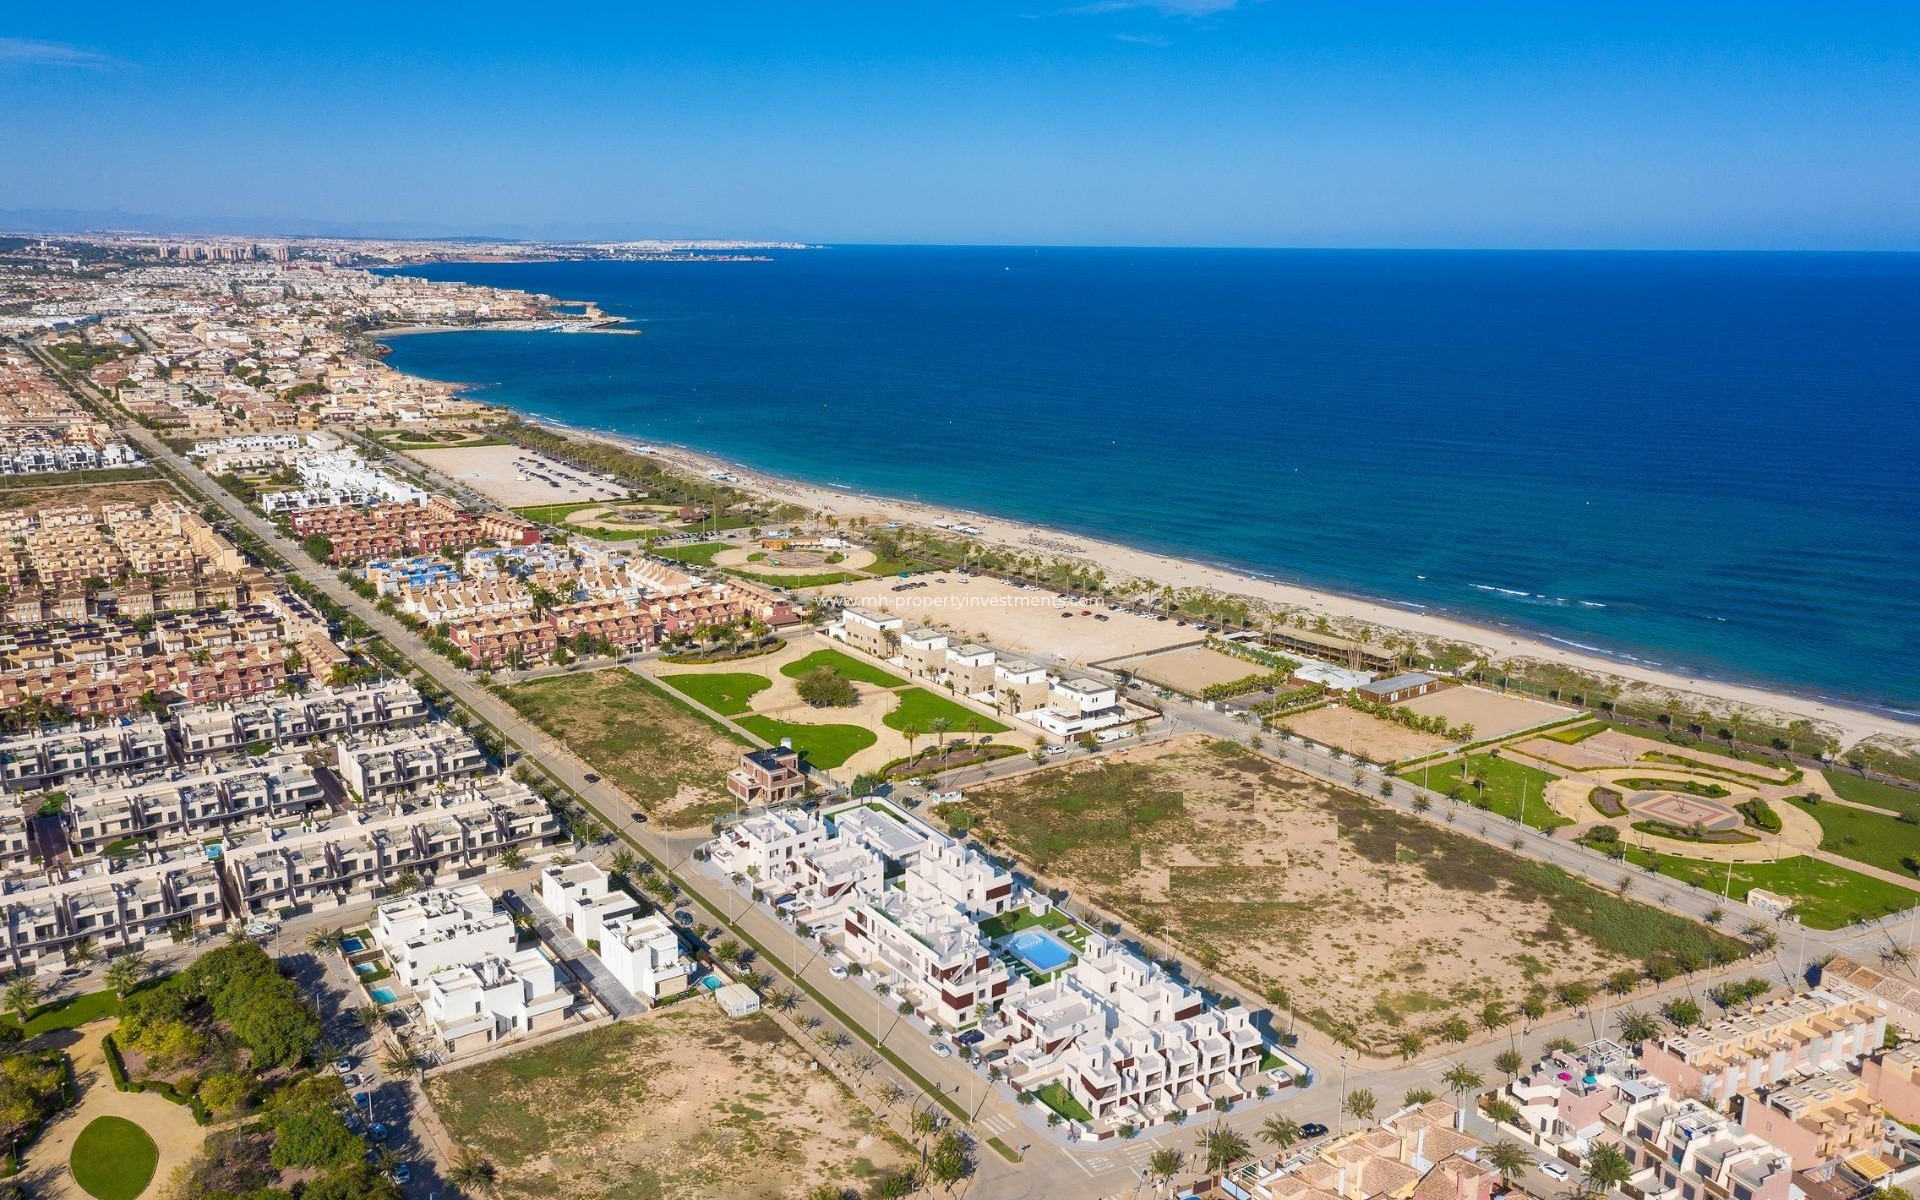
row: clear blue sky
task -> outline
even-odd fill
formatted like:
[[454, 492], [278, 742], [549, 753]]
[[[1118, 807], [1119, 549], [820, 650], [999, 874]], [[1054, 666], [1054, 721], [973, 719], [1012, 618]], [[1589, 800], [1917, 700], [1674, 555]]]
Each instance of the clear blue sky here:
[[890, 0], [434, 6], [394, 0], [383, 3], [9, 5], [0, 22], [0, 210], [109, 210], [266, 223], [554, 236], [776, 236], [821, 241], [1254, 245], [1920, 248], [1920, 3], [1523, 3], [1200, 0]]

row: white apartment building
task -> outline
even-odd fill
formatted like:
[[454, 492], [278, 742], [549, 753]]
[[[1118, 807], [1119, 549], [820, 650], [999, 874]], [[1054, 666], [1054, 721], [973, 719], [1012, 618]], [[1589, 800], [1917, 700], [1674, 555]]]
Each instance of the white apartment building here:
[[99, 952], [142, 946], [153, 940], [212, 931], [224, 922], [219, 872], [198, 846], [170, 851], [148, 862], [124, 868], [99, 860], [51, 871], [13, 869], [0, 876], [0, 961], [9, 971], [64, 966], [64, 948], [85, 937]]
[[303, 694], [263, 696], [227, 705], [183, 707], [172, 717], [176, 741], [182, 757], [194, 757], [257, 745], [287, 745], [321, 737], [416, 724], [426, 719], [429, 709], [417, 690], [407, 681], [393, 678], [341, 688], [314, 688]]
[[993, 1008], [1008, 991], [1011, 969], [994, 954], [973, 917], [960, 905], [933, 895], [916, 895], [884, 887], [846, 907], [843, 926], [847, 953], [933, 1024], [951, 1030], [978, 1020], [984, 1010]]
[[1148, 1126], [1178, 1111], [1192, 1113], [1211, 1108], [1216, 1098], [1239, 1099], [1252, 1092], [1265, 1048], [1245, 1010], [1210, 1008], [1201, 994], [1112, 940], [1093, 932], [1072, 964], [1039, 984], [1023, 976], [1009, 990], [1001, 1009], [1005, 1023], [997, 1036], [1011, 1051], [1005, 1061], [1012, 1084], [1023, 1092], [1057, 1080], [1098, 1120]]
[[547, 804], [525, 787], [498, 775], [383, 804], [368, 805], [290, 830], [258, 828], [229, 832], [220, 849], [220, 860], [235, 902], [244, 913], [269, 913], [304, 905], [318, 909], [362, 901], [408, 877], [427, 885], [443, 875], [452, 878], [481, 871], [509, 847], [528, 850], [556, 838], [559, 826]]
[[417, 993], [434, 971], [493, 958], [508, 959], [515, 955], [518, 935], [510, 916], [476, 883], [451, 887], [433, 889], [383, 903], [376, 910], [372, 933], [393, 966], [394, 974]]
[[98, 853], [119, 842], [124, 855], [180, 838], [198, 836], [236, 824], [298, 817], [325, 803], [325, 793], [315, 773], [299, 754], [285, 754], [212, 759], [137, 781], [72, 789], [62, 817], [70, 850], [80, 854]]
[[52, 787], [75, 777], [162, 767], [169, 762], [167, 727], [156, 717], [145, 715], [117, 723], [107, 723], [92, 727], [70, 726], [43, 731], [29, 731], [0, 737], [0, 790], [23, 791]]
[[444, 966], [430, 973], [416, 994], [423, 1015], [432, 1025], [446, 1053], [455, 1055], [508, 1039], [557, 1027], [563, 1022], [572, 998], [559, 986], [554, 964], [535, 948], [505, 956], [489, 956], [473, 961]]
[[1723, 1018], [1703, 1027], [1671, 1033], [1642, 1047], [1639, 1064], [1648, 1072], [1667, 1083], [1679, 1097], [1699, 1097], [1725, 1110], [1737, 1095], [1792, 1080], [1805, 1072], [1842, 1070], [1883, 1043], [1886, 1019], [1876, 1005], [1831, 991], [1817, 989], [1728, 1012]]
[[670, 920], [659, 914], [644, 915], [645, 906], [611, 884], [610, 878], [593, 863], [549, 866], [541, 872], [540, 901], [598, 956], [616, 980], [632, 994], [654, 1002], [687, 989], [693, 969]]
[[731, 825], [707, 845], [711, 862], [726, 874], [741, 876], [761, 886], [773, 887], [786, 886], [799, 877], [801, 865], [809, 853], [824, 846], [831, 836], [824, 820], [816, 813], [789, 808], [763, 812]]
[[848, 607], [842, 611], [839, 620], [828, 626], [825, 631], [828, 636], [844, 641], [869, 654], [882, 659], [890, 658], [897, 652], [891, 642], [905, 631], [906, 623], [903, 618], [858, 607]]
[[487, 771], [489, 762], [472, 736], [448, 722], [437, 721], [406, 729], [373, 731], [344, 739], [335, 745], [336, 771], [355, 794], [368, 801]]

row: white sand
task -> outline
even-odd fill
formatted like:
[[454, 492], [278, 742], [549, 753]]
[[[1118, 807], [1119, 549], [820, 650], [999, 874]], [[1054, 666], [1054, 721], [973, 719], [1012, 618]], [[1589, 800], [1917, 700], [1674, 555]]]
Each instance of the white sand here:
[[[930, 528], [935, 520], [960, 518], [982, 531], [974, 540], [1088, 563], [1106, 571], [1109, 579], [1140, 578], [1179, 588], [1203, 588], [1326, 617], [1337, 624], [1356, 622], [1430, 638], [1440, 638], [1481, 648], [1494, 661], [1523, 657], [1557, 663], [1588, 674], [1614, 677], [1653, 688], [1684, 692], [1720, 703], [1787, 717], [1805, 717], [1833, 726], [1844, 747], [1879, 733], [1902, 739], [1920, 738], [1920, 725], [1894, 716], [1728, 682], [1692, 677], [1568, 649], [1514, 632], [1486, 628], [1439, 615], [1405, 609], [1245, 575], [1103, 541], [988, 516], [805, 484], [769, 476], [715, 457], [649, 442], [654, 457], [700, 477], [717, 467], [734, 474], [741, 489], [845, 519], [856, 516]], [[564, 427], [567, 434], [596, 437], [621, 446], [641, 445], [636, 440]]]

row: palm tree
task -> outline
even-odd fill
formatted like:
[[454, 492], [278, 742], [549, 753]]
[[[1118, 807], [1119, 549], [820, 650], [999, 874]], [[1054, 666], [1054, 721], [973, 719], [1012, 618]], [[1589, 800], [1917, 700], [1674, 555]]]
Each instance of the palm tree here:
[[1620, 1012], [1615, 1019], [1615, 1026], [1623, 1041], [1636, 1046], [1650, 1040], [1658, 1035], [1660, 1027], [1657, 1019], [1652, 1015], [1633, 1008], [1628, 1008]]
[[1479, 1022], [1483, 1030], [1488, 1033], [1496, 1033], [1512, 1021], [1512, 1015], [1502, 1003], [1496, 1000], [1488, 1002], [1479, 1015]]
[[371, 1005], [365, 1005], [354, 1008], [349, 1014], [349, 1019], [361, 1028], [370, 1030], [376, 1027], [382, 1019], [382, 1013], [378, 1007]]
[[1454, 1095], [1457, 1105], [1464, 1106], [1465, 1098], [1482, 1087], [1484, 1082], [1480, 1073], [1464, 1062], [1459, 1062], [1450, 1067], [1442, 1076], [1442, 1080]]
[[8, 1011], [13, 1012], [24, 1025], [40, 997], [40, 986], [31, 975], [19, 975], [9, 982], [0, 998]]
[[1303, 1139], [1303, 1131], [1299, 1123], [1289, 1117], [1275, 1116], [1267, 1119], [1260, 1128], [1259, 1135], [1262, 1139], [1273, 1145], [1283, 1153]]
[[1601, 1195], [1628, 1181], [1634, 1172], [1631, 1163], [1619, 1145], [1611, 1143], [1598, 1143], [1592, 1147], [1583, 1176], [1583, 1181], [1591, 1192]]
[[494, 1165], [471, 1148], [463, 1146], [446, 1173], [446, 1181], [465, 1192], [492, 1195], [497, 1183], [498, 1173]]
[[1517, 1143], [1501, 1140], [1488, 1148], [1482, 1157], [1484, 1163], [1499, 1172], [1504, 1188], [1511, 1189], [1515, 1179], [1531, 1165], [1531, 1155]]
[[1376, 1110], [1377, 1101], [1373, 1092], [1366, 1088], [1356, 1088], [1349, 1093], [1343, 1106], [1343, 1111], [1348, 1115], [1362, 1121], [1371, 1121]]
[[134, 951], [114, 959], [104, 972], [104, 984], [116, 993], [117, 997], [124, 1000], [127, 994], [139, 986], [148, 973], [144, 952]]
[[305, 943], [308, 948], [319, 954], [339, 949], [345, 938], [345, 932], [338, 928], [322, 928], [316, 930], [308, 936]]
[[1202, 1133], [1199, 1143], [1205, 1155], [1206, 1170], [1209, 1174], [1224, 1175], [1234, 1164], [1251, 1156], [1251, 1147], [1245, 1136], [1217, 1121], [1214, 1126]]
[[1511, 1080], [1516, 1077], [1525, 1064], [1522, 1056], [1518, 1051], [1510, 1049], [1499, 1053], [1494, 1060], [1495, 1068], [1505, 1074]]
[[503, 868], [510, 871], [518, 869], [523, 860], [522, 851], [516, 846], [507, 846], [500, 856], [500, 863]]
[[1147, 1169], [1148, 1176], [1163, 1190], [1168, 1189], [1171, 1181], [1186, 1168], [1186, 1156], [1181, 1151], [1174, 1149], [1163, 1149], [1154, 1152], [1148, 1160]]
[[381, 1059], [381, 1066], [383, 1070], [392, 1075], [403, 1078], [417, 1074], [422, 1070], [423, 1064], [415, 1054], [403, 1048], [395, 1047], [386, 1052]]
[[944, 736], [952, 727], [952, 719], [945, 717], [935, 717], [929, 723], [929, 730], [937, 736], [937, 750], [944, 750]]

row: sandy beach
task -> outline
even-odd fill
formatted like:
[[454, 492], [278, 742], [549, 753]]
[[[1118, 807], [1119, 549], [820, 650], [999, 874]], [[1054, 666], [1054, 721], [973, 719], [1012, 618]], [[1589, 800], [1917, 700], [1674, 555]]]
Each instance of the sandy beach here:
[[1887, 714], [1715, 679], [1687, 676], [1567, 648], [1523, 634], [1257, 577], [1109, 542], [981, 514], [807, 484], [771, 476], [735, 462], [679, 447], [547, 422], [573, 436], [590, 437], [627, 448], [647, 446], [651, 457], [701, 477], [714, 468], [729, 471], [743, 490], [846, 519], [858, 516], [930, 529], [935, 520], [963, 519], [981, 531], [975, 540], [1085, 562], [1106, 571], [1109, 578], [1140, 578], [1177, 588], [1201, 588], [1326, 617], [1337, 625], [1365, 624], [1384, 632], [1400, 631], [1426, 638], [1442, 638], [1480, 648], [1495, 662], [1519, 657], [1556, 663], [1589, 674], [1617, 678], [1649, 689], [1682, 692], [1714, 702], [1790, 719], [1804, 717], [1831, 726], [1845, 748], [1865, 738], [1920, 739], [1920, 724]]

